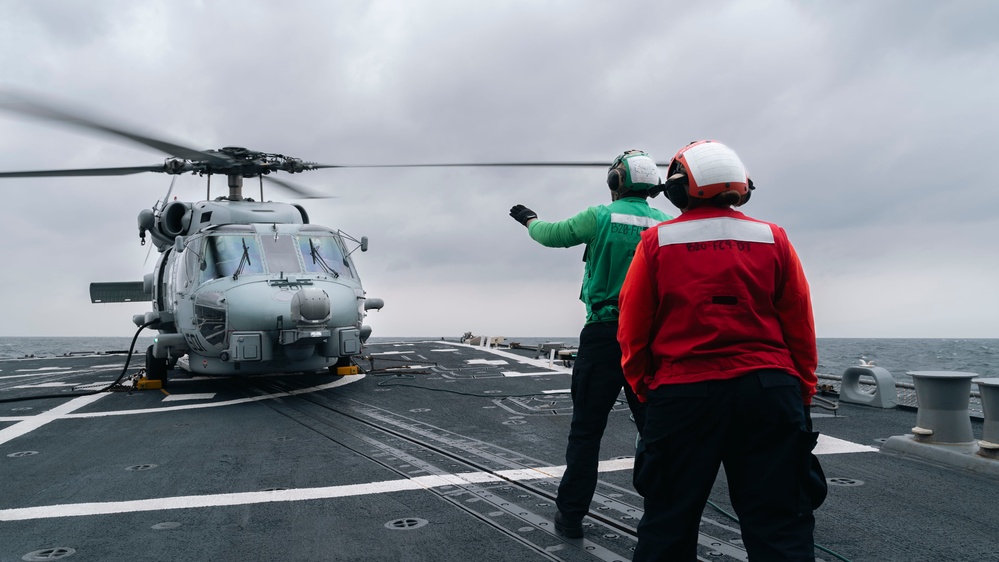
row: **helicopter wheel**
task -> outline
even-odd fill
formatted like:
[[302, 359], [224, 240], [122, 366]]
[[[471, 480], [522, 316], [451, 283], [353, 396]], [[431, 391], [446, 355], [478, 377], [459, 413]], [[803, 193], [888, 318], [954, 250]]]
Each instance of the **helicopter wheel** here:
[[169, 368], [168, 359], [158, 359], [153, 354], [153, 346], [147, 347], [146, 356], [146, 377], [151, 380], [161, 380], [163, 387], [166, 387], [168, 377], [167, 375]]

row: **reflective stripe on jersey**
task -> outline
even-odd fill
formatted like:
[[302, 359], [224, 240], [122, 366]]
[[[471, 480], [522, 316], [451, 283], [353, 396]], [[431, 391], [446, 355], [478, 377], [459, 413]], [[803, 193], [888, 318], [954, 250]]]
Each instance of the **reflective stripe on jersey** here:
[[618, 213], [611, 213], [611, 223], [625, 224], [647, 228], [653, 227], [663, 221], [650, 217]]
[[668, 245], [727, 240], [774, 244], [773, 232], [768, 224], [723, 217], [681, 222], [676, 222], [663, 225], [658, 228], [658, 238], [660, 247]]

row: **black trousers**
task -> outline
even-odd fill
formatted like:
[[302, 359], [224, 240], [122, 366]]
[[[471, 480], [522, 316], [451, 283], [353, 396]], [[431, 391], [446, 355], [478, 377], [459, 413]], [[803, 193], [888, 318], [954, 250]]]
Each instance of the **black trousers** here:
[[751, 561], [814, 561], [814, 509], [820, 501], [811, 488], [810, 471], [818, 467], [811, 452], [819, 435], [811, 431], [796, 377], [778, 370], [761, 370], [735, 379], [660, 386], [648, 394], [646, 423], [635, 466], [634, 485], [645, 501], [645, 513], [638, 527], [638, 541], [633, 560], [695, 561], [701, 515], [721, 464], [725, 467], [731, 501], [740, 521], [743, 541]]
[[625, 380], [621, 366], [622, 353], [617, 338], [617, 322], [587, 324], [581, 332], [577, 356], [573, 366], [571, 389], [573, 412], [566, 453], [566, 469], [559, 486], [556, 502], [558, 509], [571, 521], [579, 520], [588, 513], [597, 483], [600, 444], [610, 413], [623, 387], [638, 428], [644, 427], [645, 410]]

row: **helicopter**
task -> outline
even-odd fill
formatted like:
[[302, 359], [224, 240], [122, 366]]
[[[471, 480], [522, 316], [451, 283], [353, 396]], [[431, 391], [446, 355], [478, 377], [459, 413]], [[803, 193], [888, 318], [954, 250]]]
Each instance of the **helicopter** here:
[[[354, 238], [340, 230], [311, 223], [306, 209], [300, 204], [264, 200], [263, 188], [265, 180], [304, 198], [317, 197], [291, 182], [270, 176], [279, 172], [294, 174], [327, 168], [430, 167], [608, 167], [607, 162], [516, 162], [411, 164], [331, 165], [234, 146], [200, 151], [94, 119], [12, 92], [0, 92], [0, 109], [19, 114], [121, 138], [167, 153], [163, 164], [124, 167], [0, 172], [0, 178], [119, 176], [142, 173], [191, 174], [207, 178], [207, 199], [197, 202], [170, 200], [173, 180], [164, 198], [137, 215], [140, 244], [147, 245], [147, 234], [159, 254], [154, 267], [141, 281], [96, 282], [89, 285], [92, 303], [151, 302], [152, 310], [131, 318], [140, 331], [148, 327], [159, 332], [145, 351], [145, 377], [165, 385], [170, 371], [180, 365], [193, 374], [215, 376], [298, 373], [324, 371], [340, 375], [357, 373], [353, 363], [373, 330], [362, 322], [370, 311], [383, 309], [384, 300], [367, 296], [352, 257], [354, 250], [368, 251], [368, 237]], [[213, 175], [226, 176], [228, 193], [211, 199]], [[260, 200], [243, 195], [244, 179], [259, 179]]]

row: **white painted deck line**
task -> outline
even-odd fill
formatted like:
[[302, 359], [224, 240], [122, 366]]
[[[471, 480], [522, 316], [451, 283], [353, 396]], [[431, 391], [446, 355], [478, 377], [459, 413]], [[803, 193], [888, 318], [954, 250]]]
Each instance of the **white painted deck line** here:
[[[76, 414], [67, 414], [60, 417], [69, 419], [74, 418], [91, 418], [108, 417], [124, 415], [132, 415], [151, 414], [183, 410], [220, 407], [271, 399], [280, 397], [304, 394], [341, 386], [361, 380], [366, 375], [352, 375], [323, 385], [292, 391], [224, 401], [196, 404], [188, 404], [155, 408], [82, 413]], [[0, 422], [7, 421], [14, 421], [19, 422], [33, 419], [38, 416], [23, 416], [15, 417], [0, 417]], [[110, 393], [102, 393], [94, 396], [104, 396]], [[4, 434], [0, 430], [0, 435]], [[2, 431], [13, 429], [9, 428]]]
[[40, 414], [23, 418], [12, 426], [0, 430], [0, 444], [13, 440], [57, 419], [63, 418], [69, 413], [86, 406], [110, 394], [106, 393], [99, 393], [76, 398]]
[[501, 359], [497, 360], [479, 359], [472, 359], [470, 360], [465, 360], [466, 364], [473, 365], [482, 365], [480, 364], [489, 365], [504, 365], [508, 364], [508, 361]]
[[196, 400], [209, 400], [215, 397], [217, 393], [192, 393], [190, 394], [171, 394], [164, 397], [163, 402], [173, 401]]
[[851, 442], [832, 437], [820, 433], [818, 441], [813, 453], [817, 455], [865, 452], [876, 452], [880, 450], [874, 447]]
[[550, 369], [558, 372], [571, 373], [571, 369], [567, 368], [555, 361], [553, 366], [549, 367], [549, 362], [548, 358], [538, 359], [527, 358], [516, 354], [497, 349], [452, 342], [436, 342], [446, 345], [476, 349], [520, 363], [546, 369]]
[[565, 375], [571, 373], [560, 371], [550, 371], [532, 372], [526, 372], [528, 373], [509, 371], [505, 371], [500, 373], [505, 377], [522, 377], [533, 376], [556, 375]]
[[[194, 496], [184, 496], [113, 502], [97, 502], [4, 509], [0, 511], [0, 521], [13, 521], [181, 509], [186, 509], [337, 498], [435, 488], [446, 486], [507, 481], [522, 481], [561, 477], [565, 469], [565, 465], [500, 471], [495, 473], [478, 472], [425, 476], [411, 478], [350, 485], [257, 492], [232, 493]], [[632, 469], [634, 459], [626, 458], [599, 462], [598, 472], [611, 472]], [[816, 454], [828, 454], [865, 451], [877, 449], [832, 438], [825, 439], [854, 446], [850, 451], [841, 446], [835, 451], [827, 450]], [[819, 436], [821, 445], [825, 436]]]

